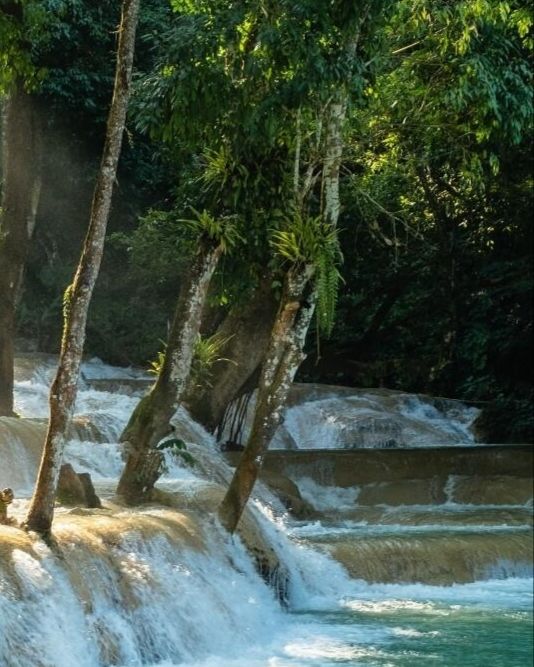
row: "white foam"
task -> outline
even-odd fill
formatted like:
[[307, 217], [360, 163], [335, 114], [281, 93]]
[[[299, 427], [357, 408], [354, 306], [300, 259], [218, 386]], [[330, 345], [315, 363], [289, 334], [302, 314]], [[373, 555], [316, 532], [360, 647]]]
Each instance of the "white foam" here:
[[297, 480], [298, 487], [302, 497], [312, 505], [316, 510], [323, 511], [334, 510], [341, 511], [354, 508], [360, 491], [358, 487], [341, 488], [341, 487], [322, 485], [317, 483], [312, 479], [308, 477], [302, 477]]
[[[391, 641], [407, 640], [412, 644], [438, 635], [415, 628], [414, 615], [444, 618], [469, 609], [483, 609], [511, 615], [528, 613], [532, 603], [532, 580], [524, 576], [443, 587], [418, 584], [370, 584], [350, 578], [343, 567], [305, 542], [304, 537], [333, 530], [319, 523], [294, 527], [278, 502], [261, 484], [256, 487], [252, 508], [268, 541], [289, 573], [289, 613], [282, 610], [272, 591], [257, 573], [252, 561], [238, 538], [230, 538], [205, 516], [199, 523], [204, 549], [174, 543], [164, 535], [144, 539], [134, 532], [107, 546], [105, 556], [95, 552], [80, 574], [88, 599], [82, 602], [68, 577], [63, 563], [42, 544], [32, 551], [14, 550], [12, 566], [17, 586], [11, 585], [11, 572], [0, 578], [0, 663], [15, 667], [50, 665], [57, 667], [101, 667], [102, 661], [97, 650], [97, 639], [104, 631], [114, 649], [113, 664], [172, 667], [321, 667], [335, 663], [356, 664], [361, 661], [384, 666], [396, 663], [398, 656], [388, 652]], [[90, 472], [98, 483], [116, 480], [123, 466], [120, 450], [112, 440], [125, 423], [137, 399], [81, 387], [76, 409], [100, 419], [99, 428], [111, 436], [105, 443], [72, 440], [67, 447], [67, 457], [77, 469]], [[178, 459], [170, 459], [162, 484], [192, 494], [209, 483], [206, 471], [212, 466], [224, 480], [231, 474], [213, 447], [213, 440], [182, 411], [175, 417], [179, 436], [188, 441], [199, 464], [191, 470]], [[47, 417], [49, 367], [32, 382], [17, 382], [17, 407]], [[301, 490], [318, 508], [349, 507], [357, 501], [357, 491], [323, 487], [304, 481]], [[331, 409], [371, 410], [381, 401], [366, 397], [358, 408], [353, 400], [334, 397]], [[343, 419], [325, 417], [325, 436], [332, 441], [346, 430]], [[396, 617], [393, 628], [380, 623], [372, 627], [359, 620], [347, 623], [351, 613], [356, 619]], [[371, 527], [358, 522], [339, 526], [334, 530], [369, 531]], [[423, 533], [445, 527], [426, 525], [408, 528]], [[407, 530], [403, 525], [374, 528], [380, 532]], [[159, 510], [147, 507], [136, 511], [158, 515]], [[95, 363], [102, 378], [108, 372], [99, 361]], [[421, 419], [437, 422], [435, 415], [427, 413]], [[407, 419], [414, 419], [414, 408], [409, 406]], [[345, 621], [336, 622], [337, 614], [345, 614]], [[457, 532], [474, 528], [461, 526]], [[334, 619], [323, 620], [330, 612]], [[458, 506], [443, 511], [458, 511]], [[313, 421], [306, 428], [315, 428]]]

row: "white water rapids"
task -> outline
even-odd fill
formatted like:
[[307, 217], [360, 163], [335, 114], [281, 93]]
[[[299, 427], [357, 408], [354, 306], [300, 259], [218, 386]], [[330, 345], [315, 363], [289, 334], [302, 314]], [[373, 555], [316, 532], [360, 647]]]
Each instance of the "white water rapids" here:
[[[365, 390], [314, 384], [297, 384], [292, 387], [284, 422], [278, 429], [270, 449], [346, 449], [366, 447], [381, 448], [431, 446], [474, 442], [473, 424], [480, 410], [467, 406], [459, 401], [412, 394], [380, 388]], [[244, 442], [251, 427], [255, 402], [254, 396], [247, 406], [243, 434]], [[229, 438], [234, 410], [240, 410], [237, 404], [228, 416], [224, 435]]]
[[[72, 438], [65, 456], [78, 472], [89, 471], [104, 502], [104, 510], [58, 509], [55, 528], [61, 555], [13, 527], [0, 527], [0, 666], [5, 667], [127, 667], [332, 667], [336, 665], [409, 666], [501, 665], [523, 667], [533, 652], [527, 638], [533, 587], [524, 562], [506, 562], [506, 556], [470, 583], [439, 586], [416, 583], [371, 583], [350, 575], [339, 562], [357, 551], [355, 539], [362, 538], [367, 559], [377, 558], [376, 540], [407, 538], [415, 554], [423, 540], [445, 530], [448, 539], [488, 531], [491, 539], [500, 525], [507, 541], [528, 529], [530, 505], [467, 507], [448, 502], [437, 513], [428, 506], [370, 508], [381, 516], [375, 524], [367, 514], [369, 507], [358, 507], [358, 489], [322, 486], [306, 478], [299, 481], [300, 492], [320, 512], [337, 511], [336, 523], [318, 519], [297, 522], [288, 518], [278, 500], [261, 483], [255, 491], [250, 524], [282, 567], [288, 605], [281, 605], [273, 588], [259, 575], [241, 538], [229, 538], [217, 525], [210, 513], [231, 472], [208, 434], [181, 409], [175, 420], [178, 436], [188, 442], [197, 464], [192, 468], [170, 458], [161, 487], [173, 493], [172, 508], [152, 505], [131, 511], [114, 504], [112, 494], [123, 463], [116, 439], [139, 397], [124, 393], [97, 391], [82, 383], [76, 409], [82, 439]], [[40, 426], [8, 425], [0, 446], [0, 485], [15, 487], [14, 514], [22, 518], [33, 483], [39, 448], [28, 444]], [[27, 358], [19, 367], [16, 386], [16, 410], [25, 418], [47, 417], [48, 388], [54, 363], [36, 364]], [[136, 372], [118, 371], [96, 361], [84, 366], [85, 378], [136, 379]], [[426, 411], [419, 398], [403, 396], [404, 411], [433, 427], [445, 417]], [[324, 447], [334, 446], [344, 429], [317, 431], [318, 415], [314, 409], [313, 436]], [[300, 415], [296, 404], [285, 427], [304, 439], [309, 405]], [[467, 429], [464, 413], [444, 429], [457, 434]], [[348, 423], [344, 407], [350, 399], [343, 395], [337, 404], [339, 423]], [[336, 416], [336, 397], [328, 397], [330, 414]], [[502, 641], [501, 653], [489, 643]], [[96, 425], [96, 437], [91, 436], [90, 424]], [[354, 413], [349, 420], [354, 433]]]

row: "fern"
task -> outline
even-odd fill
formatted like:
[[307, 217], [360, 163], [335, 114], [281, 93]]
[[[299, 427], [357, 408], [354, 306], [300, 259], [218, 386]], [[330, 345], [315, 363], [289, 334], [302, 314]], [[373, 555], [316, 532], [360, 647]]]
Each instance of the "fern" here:
[[334, 322], [337, 297], [341, 276], [337, 267], [342, 262], [342, 255], [339, 246], [338, 233], [337, 229], [326, 223], [319, 217], [314, 218], [304, 216], [296, 211], [293, 217], [285, 220], [286, 229], [274, 230], [271, 235], [271, 245], [278, 256], [284, 261], [296, 266], [313, 265], [317, 295], [317, 319], [318, 329], [327, 336], [331, 333]]
[[330, 336], [334, 324], [339, 284], [341, 277], [336, 265], [327, 255], [320, 255], [316, 271], [317, 309], [317, 327], [326, 337]]
[[205, 164], [203, 173], [199, 180], [205, 184], [208, 189], [215, 187], [223, 188], [234, 166], [230, 151], [227, 146], [222, 146], [217, 150], [204, 149], [203, 158]]

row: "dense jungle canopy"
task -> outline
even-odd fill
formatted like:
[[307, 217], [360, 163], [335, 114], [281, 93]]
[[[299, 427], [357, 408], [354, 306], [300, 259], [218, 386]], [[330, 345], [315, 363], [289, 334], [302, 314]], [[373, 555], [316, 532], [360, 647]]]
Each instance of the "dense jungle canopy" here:
[[[259, 285], [265, 301], [279, 299], [287, 258], [313, 257], [319, 269], [319, 309], [307, 339], [307, 358], [299, 371], [299, 379], [362, 387], [382, 386], [478, 401], [486, 408], [483, 424], [489, 442], [532, 440], [532, 176], [531, 9], [522, 0], [405, 0], [361, 3], [314, 1], [145, 0], [141, 3], [134, 67], [134, 84], [103, 264], [88, 319], [86, 353], [115, 364], [149, 365], [161, 350], [200, 221], [230, 220], [233, 232], [213, 277], [202, 326], [206, 338], [216, 331], [232, 308], [244, 309]], [[113, 83], [118, 4], [109, 0], [23, 0], [0, 3], [0, 89], [4, 106], [16, 88], [28, 101], [39, 127], [42, 161], [34, 233], [26, 264], [23, 292], [17, 307], [17, 337], [44, 351], [57, 352], [61, 338], [63, 295], [75, 267], [86, 227]], [[300, 201], [312, 219], [324, 210], [325, 187], [317, 179], [321, 135], [334, 102], [343, 104], [342, 155], [339, 171], [339, 247], [331, 248], [326, 236], [320, 251], [288, 245], [287, 232], [304, 224], [295, 211], [295, 167], [307, 188]], [[10, 163], [3, 161], [4, 185]], [[350, 28], [359, 25], [357, 41]]]

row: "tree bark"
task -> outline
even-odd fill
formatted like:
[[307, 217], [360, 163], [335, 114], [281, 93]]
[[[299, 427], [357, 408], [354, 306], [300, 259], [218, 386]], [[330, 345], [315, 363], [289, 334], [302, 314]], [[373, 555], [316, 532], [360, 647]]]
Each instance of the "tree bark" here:
[[127, 461], [116, 491], [129, 503], [138, 502], [148, 495], [159, 477], [162, 455], [155, 447], [170, 430], [170, 421], [181, 401], [190, 373], [195, 344], [200, 330], [202, 314], [211, 278], [222, 253], [221, 245], [214, 247], [202, 242], [182, 287], [168, 341], [163, 364], [157, 380], [149, 394], [142, 399], [132, 414], [128, 423], [120, 438], [121, 442], [127, 443], [128, 453]]
[[[303, 350], [307, 333], [315, 307], [316, 291], [313, 265], [302, 267], [295, 266], [287, 272], [281, 303], [271, 334], [269, 346], [262, 369], [251, 432], [227, 492], [219, 508], [219, 518], [223, 526], [231, 533], [235, 531], [261, 469], [264, 457], [276, 430], [283, 418], [287, 396], [296, 372], [305, 357]], [[339, 187], [339, 177], [343, 146], [342, 131], [348, 99], [343, 94], [339, 100], [329, 104], [322, 169], [323, 201], [321, 213], [323, 221], [332, 226], [336, 226], [340, 210]], [[297, 143], [294, 173], [295, 200], [304, 203], [299, 191], [299, 166], [301, 145]]]
[[323, 164], [323, 183], [324, 193], [323, 218], [324, 222], [335, 227], [338, 221], [340, 210], [339, 177], [343, 148], [343, 140], [342, 133], [348, 102], [347, 95], [341, 94], [340, 99], [332, 102], [329, 107], [326, 127], [325, 148], [325, 156]]
[[304, 357], [303, 348], [308, 328], [314, 311], [315, 301], [315, 292], [313, 280], [313, 267], [307, 265], [304, 269], [297, 267], [290, 269], [286, 275], [284, 289], [280, 306], [271, 334], [269, 348], [263, 365], [259, 383], [257, 400], [252, 428], [246, 447], [242, 455], [227, 492], [219, 508], [219, 518], [223, 526], [231, 533], [235, 531], [262, 466], [263, 460], [276, 429], [281, 422], [288, 393], [295, 374]]
[[0, 223], [0, 416], [14, 416], [13, 396], [14, 374], [14, 341], [16, 325], [16, 308], [20, 297], [24, 270], [33, 233], [41, 185], [42, 131], [35, 99], [24, 90], [23, 84], [19, 81], [14, 86], [6, 103], [2, 119], [3, 131], [2, 149], [3, 169], [3, 186]]
[[239, 304], [233, 307], [226, 318], [217, 330], [217, 334], [228, 341], [221, 350], [221, 355], [226, 361], [218, 362], [214, 367], [210, 387], [192, 387], [188, 389], [185, 401], [191, 416], [212, 433], [221, 422], [228, 406], [239, 396], [249, 380], [258, 370], [266, 353], [278, 304], [272, 289], [272, 276], [267, 274], [245, 304]]
[[26, 527], [47, 536], [51, 530], [58, 479], [64, 452], [66, 433], [74, 408], [84, 343], [88, 308], [101, 263], [107, 224], [125, 124], [130, 88], [139, 5], [139, 0], [123, 0], [119, 33], [114, 91], [108, 118], [106, 136], [100, 168], [95, 187], [88, 230], [75, 276], [64, 297], [64, 328], [58, 368], [50, 393], [50, 419], [36, 485], [26, 520]]
[[[283, 296], [271, 335], [269, 347], [260, 377], [257, 400], [251, 433], [228, 490], [219, 509], [219, 517], [222, 524], [230, 533], [234, 533], [262, 466], [263, 459], [277, 427], [282, 421], [288, 393], [295, 374], [304, 358], [303, 348], [317, 298], [317, 292], [314, 276], [314, 268], [310, 263], [302, 267], [294, 266], [286, 275]], [[327, 107], [325, 136], [323, 148], [321, 214], [323, 222], [333, 227], [337, 226], [340, 210], [339, 179], [344, 144], [342, 132], [348, 105], [348, 91], [343, 87]], [[299, 177], [302, 146], [301, 142], [299, 110], [296, 125], [296, 145], [293, 175], [295, 203], [304, 210], [305, 200], [309, 193], [309, 178], [301, 186]], [[361, 28], [370, 11], [370, 3], [365, 3], [357, 29], [347, 43], [347, 57], [354, 58], [361, 33]]]

